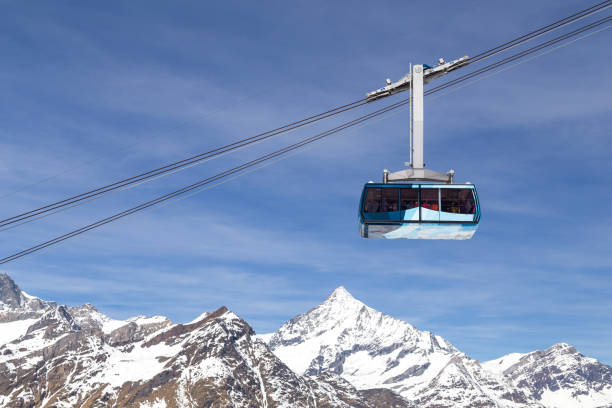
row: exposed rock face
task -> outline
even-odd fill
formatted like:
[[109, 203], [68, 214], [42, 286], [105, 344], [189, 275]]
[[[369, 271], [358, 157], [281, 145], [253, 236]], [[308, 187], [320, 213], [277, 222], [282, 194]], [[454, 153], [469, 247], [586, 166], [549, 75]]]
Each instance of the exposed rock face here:
[[103, 337], [104, 341], [114, 346], [118, 346], [140, 341], [149, 335], [159, 330], [172, 325], [172, 323], [168, 318], [161, 316], [156, 316], [149, 318], [142, 316], [133, 317], [125, 321], [115, 320], [109, 318], [100, 312], [91, 304], [85, 304], [81, 306], [68, 308], [68, 311], [81, 328], [88, 331], [92, 334], [98, 335]]
[[42, 300], [28, 295], [17, 286], [7, 274], [0, 274], [0, 323], [39, 317], [44, 312], [55, 307], [55, 303], [42, 301]]
[[[0, 406], [5, 407], [268, 407], [339, 407], [372, 408], [378, 406], [376, 391], [364, 395], [346, 381], [332, 374], [309, 377], [297, 375], [272, 353], [264, 342], [257, 338], [249, 325], [230, 311], [223, 307], [188, 324], [172, 324], [168, 319], [160, 317], [149, 318], [139, 317], [123, 321], [110, 320], [91, 305], [69, 308], [50, 304], [36, 319], [24, 319], [0, 324], [0, 329], [18, 330], [13, 340], [0, 345]], [[23, 304], [18, 302], [20, 290], [14, 284], [10, 290], [12, 302], [10, 311], [22, 308]], [[408, 402], [397, 397], [393, 406], [408, 407]], [[394, 399], [385, 393], [385, 399]]]
[[8, 275], [4, 274], [0, 274], [0, 302], [12, 309], [16, 309], [21, 308], [23, 302], [21, 292], [16, 284], [12, 281]]
[[558, 344], [546, 350], [525, 354], [514, 354], [481, 364], [462, 353], [442, 338], [371, 309], [355, 299], [343, 288], [339, 288], [322, 304], [286, 323], [273, 336], [261, 336], [269, 340], [269, 345], [256, 335], [246, 322], [224, 307], [184, 324], [174, 324], [164, 317], [136, 317], [124, 321], [111, 319], [89, 304], [68, 308], [27, 295], [7, 275], [0, 275], [0, 407], [140, 407], [144, 408], [181, 407], [309, 407], [340, 408], [544, 407], [548, 408], [573, 407], [593, 408], [612, 407], [612, 368], [584, 356], [567, 344]]
[[544, 350], [521, 355], [515, 354], [484, 363], [485, 367], [491, 371], [500, 373], [518, 389], [547, 406], [598, 407], [612, 407], [612, 367], [605, 365], [594, 359], [586, 357], [567, 344], [561, 343]]
[[126, 325], [120, 327], [112, 331], [109, 335], [105, 336], [105, 340], [110, 344], [114, 346], [118, 346], [140, 341], [145, 339], [149, 335], [172, 325], [171, 321], [165, 317], [152, 322], [145, 322], [148, 320], [156, 320], [154, 319], [141, 319], [129, 321]]

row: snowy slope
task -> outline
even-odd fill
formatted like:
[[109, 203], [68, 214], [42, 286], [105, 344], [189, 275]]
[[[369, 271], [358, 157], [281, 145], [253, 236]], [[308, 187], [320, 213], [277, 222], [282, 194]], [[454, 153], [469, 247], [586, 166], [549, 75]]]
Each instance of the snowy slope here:
[[512, 353], [505, 356], [496, 359], [481, 363], [482, 366], [488, 371], [492, 373], [498, 374], [502, 374], [507, 369], [518, 362], [526, 354], [518, 353]]
[[37, 319], [25, 319], [23, 320], [16, 320], [16, 321], [0, 323], [0, 346], [4, 344], [12, 341], [26, 334], [29, 327], [37, 321]]
[[537, 351], [525, 354], [514, 354], [484, 363], [484, 367], [493, 372], [499, 372], [516, 387], [547, 407], [553, 408], [580, 407], [587, 408], [612, 407], [612, 367], [602, 364], [595, 359], [586, 357], [580, 353], [573, 347], [564, 343], [559, 343], [543, 351]]
[[[281, 407], [374, 408], [380, 406], [408, 408], [413, 406], [398, 396], [390, 395], [383, 390], [361, 393], [340, 377], [328, 373], [315, 377], [299, 376], [282, 363], [256, 335], [246, 322], [224, 307], [212, 313], [204, 313], [189, 324], [172, 324], [167, 318], [160, 316], [149, 318], [141, 316], [123, 321], [110, 319], [91, 305], [67, 308], [48, 301], [41, 310], [29, 310], [18, 287], [5, 275], [0, 284], [0, 299], [5, 307], [0, 313], [0, 318], [10, 316], [11, 321], [0, 323], [0, 328], [8, 329], [4, 337], [13, 341], [0, 343], [0, 407], [7, 407], [185, 407]], [[25, 311], [28, 316], [35, 312], [36, 318], [18, 320]]]
[[[0, 395], [0, 406], [18, 406], [23, 402], [27, 406], [76, 407], [91, 404], [96, 407], [139, 407], [154, 406], [205, 407], [214, 406], [249, 407], [299, 407], [322, 406], [344, 408], [355, 407], [372, 408], [349, 383], [341, 384], [342, 379], [311, 379], [298, 376], [271, 353], [265, 343], [255, 338], [254, 332], [243, 320], [225, 308], [221, 308], [204, 319], [189, 325], [172, 325], [152, 333], [142, 340], [118, 348], [106, 343], [101, 338], [88, 336], [86, 331], [71, 328], [51, 339], [45, 338], [46, 326], [30, 333], [31, 339], [3, 346], [0, 362], [0, 391], [7, 388], [11, 391]], [[34, 377], [41, 379], [32, 383]]]
[[212, 313], [205, 312], [187, 324], [175, 324], [163, 316], [139, 316], [125, 320], [110, 319], [90, 304], [68, 308], [26, 294], [6, 275], [0, 275], [0, 407], [15, 407], [193, 407], [228, 406], [236, 407], [403, 408], [483, 407], [612, 408], [612, 368], [582, 355], [568, 344], [558, 344], [546, 350], [523, 354], [515, 353], [481, 364], [462, 353], [441, 337], [379, 312], [354, 299], [343, 287], [338, 288], [320, 305], [284, 324], [276, 333], [257, 336], [246, 322], [224, 307]]
[[6, 274], [0, 274], [0, 323], [12, 322], [14, 321], [38, 318], [47, 311], [58, 306], [52, 302], [47, 302], [23, 292]]
[[338, 374], [359, 389], [378, 388], [389, 388], [409, 400], [418, 402], [420, 406], [442, 407], [497, 406], [504, 407], [527, 406], [539, 406], [521, 392], [514, 389], [502, 377], [490, 374], [481, 367], [479, 363], [466, 356], [441, 337], [426, 331], [420, 331], [410, 324], [378, 312], [352, 297], [343, 287], [339, 287], [320, 305], [284, 324], [269, 340], [270, 349], [284, 362], [296, 372], [312, 376], [326, 371]]

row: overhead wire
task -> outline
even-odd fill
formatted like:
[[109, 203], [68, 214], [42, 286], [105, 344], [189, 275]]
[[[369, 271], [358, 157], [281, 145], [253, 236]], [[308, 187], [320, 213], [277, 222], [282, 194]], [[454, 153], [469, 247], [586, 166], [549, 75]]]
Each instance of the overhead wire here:
[[[391, 111], [409, 103], [410, 98], [406, 98], [328, 130], [262, 156], [238, 166], [202, 180], [134, 207], [57, 237], [4, 258], [0, 259], [0, 264], [6, 263], [40, 250], [101, 226], [154, 206], [158, 204], [175, 198], [206, 186], [233, 175], [237, 177], [248, 169], [302, 147]], [[551, 45], [610, 21], [612, 17], [607, 17], [572, 32], [533, 47], [527, 50], [478, 70], [478, 75], [505, 64], [512, 62], [519, 58], [536, 52]], [[423, 95], [430, 95], [443, 90], [451, 86], [475, 77], [472, 72], [461, 77], [426, 91]]]
[[146, 172], [74, 196], [4, 219], [0, 220], [0, 228], [59, 209], [106, 193], [145, 181], [157, 178], [161, 175], [167, 175], [202, 163], [213, 158], [229, 153], [271, 138], [340, 114], [367, 104], [364, 98], [306, 118], [229, 144]]
[[482, 52], [469, 58], [465, 65], [469, 65], [485, 59], [531, 40], [572, 23], [604, 10], [612, 5], [612, 0], [606, 0], [559, 20], [528, 33], [490, 49]]
[[[297, 149], [287, 154], [280, 156], [274, 160], [267, 161], [258, 167], [254, 167], [234, 175], [231, 177], [222, 179], [222, 181], [196, 190], [186, 195], [174, 198], [156, 206], [155, 209], [159, 209], [174, 203], [181, 201], [205, 191], [209, 190], [220, 185], [243, 176], [254, 172], [284, 160], [288, 159], [306, 151], [310, 150], [316, 146], [311, 144], [310, 144], [300, 149]], [[349, 131], [341, 133], [345, 136], [365, 127], [373, 125], [396, 115], [404, 111], [407, 108], [402, 108], [393, 110], [393, 113], [386, 116], [381, 117], [374, 121], [367, 121]], [[445, 94], [437, 96], [431, 99], [436, 99]], [[338, 135], [340, 133], [335, 133], [329, 136]], [[153, 208], [152, 207], [142, 210], [145, 211]]]
[[[364, 98], [352, 102], [266, 132], [261, 133], [235, 142], [143, 173], [50, 204], [0, 220], [0, 232], [12, 228], [1, 228], [14, 224], [18, 226], [24, 224], [24, 220], [33, 220], [44, 218], [42, 214], [57, 213], [60, 208], [72, 208], [77, 203], [93, 201], [90, 199], [114, 191], [124, 190], [129, 186], [133, 187], [147, 181], [151, 181], [162, 176], [166, 176], [242, 148], [316, 122], [362, 106], [366, 104]], [[465, 65], [469, 65], [485, 59], [511, 48], [608, 8], [612, 5], [612, 0], [606, 0], [562, 19], [471, 57]], [[446, 87], [454, 85], [449, 83]], [[496, 68], [492, 67], [487, 70]]]
[[[559, 49], [603, 31], [611, 28], [612, 25], [609, 25], [589, 33], [583, 36], [579, 37], [547, 50], [532, 57], [520, 61], [516, 63], [504, 68], [483, 76], [473, 81], [468, 82], [460, 86], [456, 86], [451, 88], [447, 91], [435, 96], [434, 98], [430, 98], [430, 100], [435, 100], [442, 96], [455, 92], [468, 86], [476, 83], [488, 78], [499, 74], [513, 68], [535, 59]], [[441, 91], [441, 89], [437, 91]]]
[[[106, 156], [99, 156], [90, 160], [84, 161], [32, 183], [27, 184], [0, 196], [0, 200], [4, 199], [32, 187], [39, 185], [63, 175], [96, 162], [106, 159]], [[270, 87], [265, 88], [255, 91], [241, 97], [229, 104], [207, 112], [202, 115], [199, 119], [204, 119], [216, 115], [221, 112], [229, 110], [249, 99], [270, 93]], [[310, 70], [319, 70], [333, 66], [353, 56], [355, 54], [348, 53], [339, 58], [335, 58], [332, 62], [326, 61], [321, 64], [314, 64], [309, 67], [304, 67]], [[128, 145], [123, 146], [111, 151], [113, 155], [127, 151], [138, 145], [142, 144], [146, 141], [142, 139]], [[184, 120], [167, 130], [171, 134], [175, 132], [184, 126], [194, 122], [190, 120]], [[158, 132], [152, 136], [163, 136], [162, 132]], [[294, 74], [288, 77], [295, 79], [299, 78]], [[368, 47], [364, 48], [360, 48], [360, 51], [366, 51]], [[280, 89], [276, 85], [274, 89]]]
[[[536, 37], [586, 17], [602, 10], [608, 7], [612, 4], [612, 0], [607, 0], [593, 6], [564, 18], [532, 32], [500, 45], [494, 48], [480, 53], [470, 58], [466, 64], [468, 65], [489, 57], [528, 40]], [[38, 181], [24, 186], [7, 194], [0, 196], [1, 199], [8, 197], [31, 187], [38, 185], [62, 175], [103, 159], [103, 157], [99, 157], [95, 159], [83, 162], [77, 165], [44, 178]], [[128, 145], [116, 150], [114, 153], [126, 151], [137, 145], [141, 144], [142, 140], [138, 142]], [[251, 95], [242, 98], [237, 102], [240, 103], [254, 95], [261, 94], [261, 91]], [[227, 108], [221, 108], [208, 113], [206, 117], [217, 113]], [[71, 205], [69, 208], [75, 207]]]
[[612, 16], [608, 16], [582, 27], [547, 41], [508, 57], [464, 75], [433, 88], [429, 90], [436, 92], [454, 85], [459, 82], [462, 82], [470, 78], [492, 70], [498, 67], [550, 46], [572, 37], [581, 33], [592, 29], [608, 22], [612, 21]]
[[265, 155], [253, 160], [197, 182], [134, 207], [98, 221], [25, 250], [0, 260], [0, 264], [6, 263], [39, 250], [114, 221], [175, 197], [239, 172], [295, 149], [362, 122], [383, 113], [393, 109], [398, 106], [405, 105], [405, 102], [400, 101], [374, 112], [343, 124], [332, 129], [307, 138], [286, 147]]

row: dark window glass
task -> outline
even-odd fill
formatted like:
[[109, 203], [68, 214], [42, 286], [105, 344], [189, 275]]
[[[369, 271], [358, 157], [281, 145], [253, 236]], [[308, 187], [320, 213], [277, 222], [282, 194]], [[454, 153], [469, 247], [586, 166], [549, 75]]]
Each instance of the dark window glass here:
[[459, 189], [441, 188], [441, 203], [442, 211], [445, 212], [461, 214], [475, 214], [475, 204], [472, 189]]
[[364, 212], [368, 213], [372, 213], [381, 212], [380, 208], [381, 194], [381, 188], [367, 188], [366, 199], [364, 208]]
[[427, 208], [435, 211], [439, 211], [438, 196], [438, 188], [421, 188], [421, 205], [423, 208]]
[[418, 207], [418, 188], [400, 188], [400, 209], [403, 211]]
[[368, 188], [367, 190], [364, 208], [364, 212], [369, 213], [389, 212], [398, 211], [398, 188]]
[[382, 195], [381, 206], [382, 212], [391, 212], [398, 211], [398, 207], [399, 193], [398, 188], [382, 188]]

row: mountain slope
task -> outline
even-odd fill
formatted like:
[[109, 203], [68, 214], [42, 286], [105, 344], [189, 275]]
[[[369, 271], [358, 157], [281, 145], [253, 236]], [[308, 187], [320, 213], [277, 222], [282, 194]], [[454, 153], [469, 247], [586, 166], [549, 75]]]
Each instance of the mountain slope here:
[[441, 337], [429, 332], [419, 330], [407, 323], [378, 312], [352, 297], [343, 287], [339, 287], [320, 305], [284, 324], [269, 340], [270, 349], [295, 372], [313, 376], [326, 371], [338, 374], [359, 389], [386, 388], [394, 391], [423, 407], [513, 407], [540, 406], [537, 402], [528, 397], [524, 392], [513, 387], [502, 377], [490, 373], [483, 369], [478, 362], [469, 358]]
[[[103, 315], [91, 305], [69, 308], [26, 296], [6, 275], [2, 275], [1, 316], [10, 316], [11, 322], [0, 323], [0, 331], [12, 331], [11, 340], [0, 344], [0, 407], [210, 407], [304, 407], [373, 408], [380, 405], [379, 401], [390, 398], [382, 389], [362, 394], [343, 379], [330, 373], [308, 378], [297, 375], [281, 362], [256, 335], [246, 322], [224, 307], [212, 313], [205, 313], [189, 324], [173, 324], [165, 318], [157, 317], [148, 319], [141, 317], [124, 321], [115, 321]], [[411, 405], [397, 396], [389, 406], [405, 408]], [[27, 305], [39, 303], [43, 306], [38, 309]], [[19, 330], [14, 326], [16, 322], [20, 322]]]
[[210, 313], [205, 312], [187, 324], [175, 324], [163, 316], [148, 317], [140, 316], [125, 320], [110, 319], [90, 304], [69, 308], [25, 294], [7, 275], [0, 275], [0, 406], [9, 408], [36, 407], [229, 407], [408, 408], [479, 407], [612, 408], [612, 368], [582, 355], [568, 344], [557, 344], [547, 350], [524, 354], [516, 353], [481, 364], [462, 353], [441, 337], [379, 312], [354, 299], [343, 287], [338, 288], [320, 305], [286, 323], [274, 334], [257, 336], [246, 322], [224, 307]]
[[20, 290], [18, 286], [12, 281], [8, 275], [4, 274], [0, 274], [0, 323], [18, 321], [40, 317], [43, 313], [57, 306], [54, 302], [47, 302], [32, 296]]
[[582, 407], [586, 408], [607, 407], [612, 407], [612, 367], [602, 364], [595, 359], [586, 357], [580, 353], [573, 347], [564, 343], [559, 343], [545, 350], [524, 354], [514, 354], [482, 364], [488, 371], [500, 373], [516, 387], [548, 407], [562, 408], [567, 407]]

